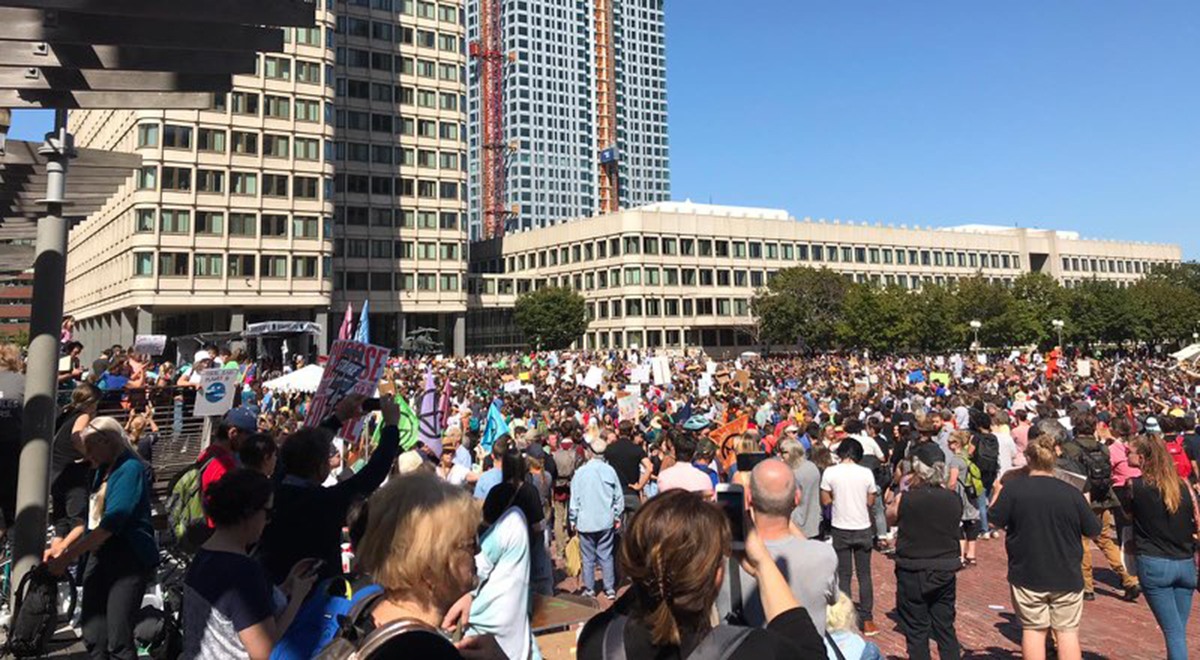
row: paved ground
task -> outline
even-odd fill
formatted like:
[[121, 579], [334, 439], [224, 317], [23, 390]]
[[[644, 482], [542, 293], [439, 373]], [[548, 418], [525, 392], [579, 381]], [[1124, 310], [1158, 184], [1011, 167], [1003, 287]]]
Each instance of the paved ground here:
[[[966, 658], [1020, 658], [1020, 629], [1014, 618], [1005, 577], [1006, 562], [1002, 539], [979, 543], [979, 566], [959, 573], [957, 632]], [[1106, 567], [1096, 571], [1098, 599], [1085, 605], [1081, 636], [1085, 659], [1160, 660], [1166, 657], [1162, 637], [1143, 598], [1134, 603], [1121, 602], [1119, 583], [1097, 550], [1094, 565]], [[876, 553], [873, 563], [877, 623], [882, 631], [873, 639], [889, 658], [906, 658], [904, 640], [891, 613], [894, 606], [894, 578], [890, 561]], [[546, 660], [574, 660], [576, 629], [537, 638]], [[1198, 597], [1189, 626], [1189, 647], [1200, 651], [1200, 601]], [[84, 658], [81, 645], [66, 640], [51, 656], [59, 658]], [[563, 589], [577, 589], [577, 580], [565, 579], [558, 585]], [[601, 606], [609, 604], [602, 599]]]

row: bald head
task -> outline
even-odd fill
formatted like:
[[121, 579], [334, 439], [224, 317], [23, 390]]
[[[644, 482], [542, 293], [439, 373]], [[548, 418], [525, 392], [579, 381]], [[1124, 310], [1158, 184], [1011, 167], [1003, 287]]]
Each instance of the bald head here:
[[797, 497], [796, 484], [792, 471], [786, 463], [777, 459], [769, 459], [761, 462], [752, 470], [750, 481], [751, 506], [757, 515], [788, 517], [797, 505]]

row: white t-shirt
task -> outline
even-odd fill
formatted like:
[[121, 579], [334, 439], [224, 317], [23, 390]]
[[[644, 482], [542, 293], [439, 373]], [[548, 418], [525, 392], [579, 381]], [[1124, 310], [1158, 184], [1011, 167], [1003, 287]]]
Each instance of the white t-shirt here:
[[867, 501], [868, 493], [874, 493], [878, 490], [871, 470], [853, 463], [840, 463], [826, 469], [822, 476], [820, 487], [822, 491], [831, 493], [833, 497], [832, 512], [832, 527], [843, 530], [854, 531], [868, 529], [873, 525]]
[[457, 486], [461, 486], [466, 483], [467, 476], [470, 474], [470, 470], [458, 464], [453, 464], [444, 476], [441, 472], [441, 467], [438, 468], [438, 476], [452, 485]]

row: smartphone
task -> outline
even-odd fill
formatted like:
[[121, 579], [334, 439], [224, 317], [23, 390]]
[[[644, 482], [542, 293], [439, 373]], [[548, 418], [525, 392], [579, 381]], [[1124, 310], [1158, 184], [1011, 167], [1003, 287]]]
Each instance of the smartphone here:
[[371, 412], [380, 410], [380, 398], [376, 397], [372, 398], [368, 398], [364, 400], [361, 407], [363, 412]]
[[732, 538], [732, 549], [737, 552], [744, 551], [747, 527], [748, 523], [745, 502], [745, 493], [742, 486], [735, 484], [719, 484], [716, 489], [716, 500], [726, 517], [730, 527]]
[[736, 458], [736, 463], [738, 472], [748, 472], [752, 470], [761, 462], [767, 459], [769, 455], [764, 452], [755, 452], [751, 453], [738, 454]]

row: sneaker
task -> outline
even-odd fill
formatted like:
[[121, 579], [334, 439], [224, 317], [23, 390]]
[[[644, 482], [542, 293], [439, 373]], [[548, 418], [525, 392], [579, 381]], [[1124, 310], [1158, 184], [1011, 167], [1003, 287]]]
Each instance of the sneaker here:
[[595, 598], [596, 594], [593, 590], [584, 588], [580, 595], [587, 598]]
[[1141, 592], [1139, 585], [1136, 584], [1126, 588], [1122, 597], [1123, 601], [1132, 602], [1137, 600]]
[[1096, 597], [1094, 592], [1087, 592], [1085, 591], [1083, 595], [1083, 601], [1094, 601]]
[[610, 600], [615, 601], [617, 597], [615, 591], [609, 590], [604, 592], [605, 597]]
[[879, 629], [877, 627], [873, 622], [868, 620], [863, 622], [862, 627], [862, 634], [867, 637], [871, 637], [876, 635], [879, 633]]

